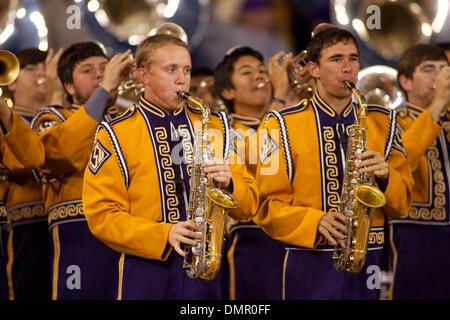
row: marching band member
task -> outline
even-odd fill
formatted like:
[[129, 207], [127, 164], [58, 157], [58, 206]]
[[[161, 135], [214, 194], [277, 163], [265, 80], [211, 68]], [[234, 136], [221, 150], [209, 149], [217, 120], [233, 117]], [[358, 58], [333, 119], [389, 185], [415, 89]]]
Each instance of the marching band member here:
[[334, 245], [342, 240], [347, 230], [345, 214], [338, 212], [344, 169], [344, 155], [348, 144], [346, 128], [356, 121], [356, 105], [352, 101], [352, 93], [342, 85], [344, 80], [356, 82], [359, 69], [359, 53], [356, 40], [350, 32], [336, 28], [330, 28], [314, 35], [307, 45], [309, 73], [316, 79], [316, 91], [313, 98], [296, 106], [270, 112], [266, 117], [256, 177], [260, 192], [261, 204], [254, 220], [272, 237], [285, 243], [287, 247], [283, 273], [283, 299], [377, 299], [380, 291], [367, 285], [369, 276], [366, 272], [371, 265], [378, 266], [384, 239], [383, 228], [384, 214], [395, 217], [406, 213], [410, 209], [412, 179], [405, 152], [396, 129], [396, 114], [383, 106], [368, 106], [367, 129], [367, 150], [360, 155], [359, 171], [371, 174], [374, 184], [385, 193], [387, 201], [383, 208], [377, 211], [371, 228], [365, 267], [358, 275], [334, 271], [332, 257]]
[[[163, 33], [148, 37], [139, 45], [136, 56], [138, 78], [144, 84], [145, 92], [138, 104], [134, 106], [110, 124], [102, 124], [96, 138], [88, 168], [85, 172], [83, 191], [83, 204], [90, 229], [95, 236], [121, 254], [119, 269], [119, 288], [118, 299], [222, 299], [220, 272], [213, 281], [205, 282], [189, 278], [182, 267], [184, 254], [181, 245], [195, 245], [195, 239], [201, 238], [199, 227], [192, 221], [186, 221], [187, 198], [190, 192], [189, 178], [192, 170], [194, 129], [202, 117], [200, 110], [190, 107], [178, 99], [178, 91], [189, 91], [191, 62], [188, 46], [178, 38]], [[247, 217], [256, 210], [258, 195], [255, 181], [242, 164], [228, 164], [225, 160], [230, 151], [230, 161], [234, 156], [229, 148], [230, 138], [226, 115], [221, 113], [220, 116], [212, 115], [209, 129], [213, 136], [212, 144], [217, 159], [204, 163], [208, 178], [214, 179], [220, 188], [230, 191], [239, 202], [238, 209], [230, 209], [230, 215], [237, 218]]]
[[120, 109], [113, 107], [118, 86], [123, 79], [122, 75], [126, 69], [131, 67], [130, 51], [115, 56], [109, 60], [99, 46], [92, 42], [75, 43], [63, 52], [58, 62], [58, 75], [67, 93], [72, 106], [69, 110], [56, 106], [41, 109], [33, 119], [32, 125], [37, 131], [45, 149], [45, 162], [38, 172], [43, 183], [43, 198], [45, 210], [48, 214], [48, 221], [52, 245], [52, 299], [114, 299], [117, 291], [117, 272], [119, 255], [99, 241], [90, 233], [84, 216], [81, 197], [83, 173], [89, 159], [89, 153], [98, 123], [103, 116], [106, 118], [116, 116]]
[[450, 104], [450, 67], [446, 56], [437, 46], [430, 44], [419, 44], [408, 49], [400, 56], [397, 67], [399, 83], [407, 98], [406, 110], [399, 111], [399, 121], [402, 139], [407, 152], [415, 183], [412, 196], [412, 208], [405, 217], [390, 220], [391, 245], [393, 254], [393, 281], [390, 292], [391, 299], [449, 299], [450, 294], [447, 290], [450, 286], [450, 277], [447, 271], [450, 267], [450, 258], [448, 254], [450, 250], [450, 217], [449, 213], [450, 193], [450, 169], [449, 164], [450, 136], [448, 115]]
[[[10, 117], [10, 123], [5, 126], [8, 131], [4, 137], [5, 143], [10, 151], [5, 150], [3, 154], [3, 162], [9, 170], [5, 173], [6, 179], [3, 183], [3, 196], [6, 208], [8, 237], [6, 246], [8, 255], [7, 270], [9, 293], [9, 299], [50, 299], [50, 241], [47, 226], [47, 216], [42, 203], [41, 185], [35, 180], [31, 169], [43, 164], [45, 156], [43, 146], [35, 132], [30, 127], [30, 123], [33, 116], [39, 108], [45, 106], [53, 95], [53, 91], [57, 89], [57, 84], [52, 85], [51, 73], [56, 73], [56, 63], [61, 51], [53, 56], [53, 50], [47, 53], [34, 48], [20, 50], [16, 55], [19, 61], [20, 69], [18, 76], [15, 81], [10, 84], [6, 88], [14, 103]], [[14, 162], [10, 163], [12, 153]]]
[[[216, 89], [230, 112], [229, 117], [236, 152], [244, 159], [249, 172], [255, 174], [258, 154], [257, 131], [261, 119], [269, 108], [283, 108], [286, 95], [289, 87], [286, 71], [289, 58], [281, 66], [276, 62], [282, 53], [276, 55], [270, 60], [271, 82], [261, 53], [249, 47], [236, 47], [231, 49], [217, 66], [214, 73]], [[233, 299], [281, 299], [282, 270], [284, 255], [284, 244], [271, 238], [260, 229], [250, 218], [245, 220], [230, 219], [227, 226], [228, 238], [227, 260], [229, 271], [226, 279], [228, 298]], [[275, 99], [271, 100], [272, 94], [271, 85], [273, 83]]]

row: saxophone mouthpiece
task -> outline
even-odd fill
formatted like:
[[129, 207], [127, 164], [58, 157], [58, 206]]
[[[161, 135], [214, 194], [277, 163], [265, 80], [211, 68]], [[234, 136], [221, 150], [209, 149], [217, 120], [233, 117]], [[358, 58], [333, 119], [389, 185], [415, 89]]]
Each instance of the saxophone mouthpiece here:
[[345, 87], [346, 87], [350, 90], [354, 89], [355, 87], [354, 83], [350, 81], [346, 80], [343, 81]]
[[190, 95], [190, 93], [188, 92], [179, 91], [181, 92], [177, 92], [178, 98], [179, 101], [184, 100], [188, 100], [188, 99]]

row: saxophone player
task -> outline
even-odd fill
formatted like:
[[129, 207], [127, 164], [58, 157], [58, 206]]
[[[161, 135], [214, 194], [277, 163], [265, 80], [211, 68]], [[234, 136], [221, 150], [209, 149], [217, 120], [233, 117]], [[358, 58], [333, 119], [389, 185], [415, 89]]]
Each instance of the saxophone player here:
[[[397, 217], [408, 212], [411, 202], [412, 175], [406, 159], [406, 155], [397, 131], [395, 114], [383, 106], [368, 106], [368, 115], [366, 121], [367, 150], [358, 156], [360, 161], [357, 165], [360, 173], [369, 172], [375, 185], [385, 193], [388, 202], [375, 215], [370, 232], [367, 257], [363, 271], [355, 275], [336, 271], [332, 265], [333, 246], [342, 241], [347, 228], [345, 215], [338, 211], [344, 171], [347, 136], [346, 128], [356, 122], [356, 103], [352, 102], [352, 93], [343, 86], [344, 81], [356, 82], [359, 69], [359, 52], [355, 38], [350, 32], [335, 27], [314, 34], [307, 46], [309, 72], [316, 80], [316, 89], [314, 97], [295, 106], [268, 113], [265, 119], [256, 178], [260, 192], [261, 203], [254, 221], [258, 224], [272, 237], [285, 243], [286, 247], [282, 294], [284, 299], [378, 299], [379, 289], [368, 285], [368, 266], [379, 265], [384, 241], [383, 225], [385, 215]], [[273, 162], [279, 162], [278, 170], [266, 171]]]
[[[88, 168], [85, 172], [83, 188], [83, 205], [90, 230], [96, 237], [121, 254], [119, 269], [119, 286], [118, 299], [222, 299], [222, 293], [220, 272], [212, 281], [204, 282], [189, 278], [183, 268], [183, 245], [195, 246], [203, 231], [192, 221], [186, 221], [187, 199], [190, 193], [189, 179], [193, 170], [193, 140], [197, 125], [202, 118], [202, 112], [178, 99], [179, 93], [189, 91], [190, 83], [191, 60], [188, 46], [178, 38], [163, 33], [149, 37], [140, 44], [136, 54], [137, 76], [144, 85], [145, 91], [139, 102], [109, 125], [103, 123], [97, 133]], [[230, 140], [226, 115], [212, 115], [209, 124], [209, 132], [213, 135], [212, 146], [217, 159], [204, 163], [204, 169], [208, 179], [214, 179], [219, 187], [232, 193], [239, 203], [239, 208], [230, 210], [229, 214], [236, 218], [246, 218], [255, 211], [259, 200], [255, 181], [243, 164], [229, 164], [224, 161]]]
[[389, 221], [393, 256], [393, 280], [390, 292], [391, 299], [449, 299], [450, 276], [447, 271], [450, 267], [449, 246], [450, 222], [449, 210], [450, 198], [450, 174], [449, 161], [450, 139], [448, 114], [450, 106], [450, 68], [447, 58], [438, 46], [431, 44], [419, 44], [408, 49], [400, 56], [397, 67], [400, 88], [406, 93], [407, 105], [399, 117], [399, 124], [402, 131], [402, 139], [407, 152], [415, 183], [413, 190], [412, 207], [407, 216]]

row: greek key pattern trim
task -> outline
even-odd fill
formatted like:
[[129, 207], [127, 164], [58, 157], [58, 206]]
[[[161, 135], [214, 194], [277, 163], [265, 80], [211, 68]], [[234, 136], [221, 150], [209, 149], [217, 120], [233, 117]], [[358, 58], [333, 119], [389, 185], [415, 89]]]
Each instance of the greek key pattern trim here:
[[41, 201], [22, 203], [18, 205], [12, 207], [6, 210], [7, 219], [9, 225], [14, 224], [24, 220], [29, 220], [37, 218], [41, 218], [46, 217], [46, 213], [43, 205]]
[[174, 171], [172, 167], [172, 160], [170, 154], [170, 147], [168, 141], [167, 143], [168, 135], [166, 129], [163, 127], [156, 127], [154, 130], [156, 142], [157, 142], [159, 156], [162, 169], [162, 176], [164, 180], [164, 189], [166, 201], [167, 209], [167, 217], [169, 222], [172, 223], [179, 221], [180, 217], [180, 213], [178, 207], [179, 202], [176, 196], [176, 188], [174, 180], [175, 176]]
[[66, 202], [58, 204], [53, 206], [49, 209], [48, 220], [49, 225], [57, 221], [62, 220], [71, 219], [76, 217], [80, 217], [84, 218], [84, 212], [81, 200], [76, 200], [74, 201]]
[[336, 145], [334, 140], [334, 132], [332, 127], [326, 126], [323, 129], [323, 137], [325, 142], [324, 147], [325, 157], [326, 177], [327, 181], [326, 185], [327, 197], [327, 204], [329, 208], [339, 208], [339, 190], [340, 184], [338, 178], [338, 173], [339, 171], [337, 166], [338, 160], [335, 152], [336, 150]]
[[[384, 245], [385, 241], [385, 236], [384, 231], [373, 230], [369, 233], [368, 246], [374, 246], [376, 245], [380, 246]], [[321, 235], [320, 234], [316, 247], [318, 250], [323, 249], [329, 247], [334, 247], [328, 240]]]
[[433, 204], [434, 208], [430, 209], [425, 207], [412, 207], [407, 217], [414, 220], [433, 221], [439, 222], [443, 222], [446, 218], [445, 206], [446, 200], [445, 193], [446, 189], [442, 166], [439, 155], [439, 149], [438, 151], [436, 140], [435, 140], [428, 149], [426, 154], [428, 159], [432, 170], [432, 176], [433, 182], [432, 186], [433, 196]]

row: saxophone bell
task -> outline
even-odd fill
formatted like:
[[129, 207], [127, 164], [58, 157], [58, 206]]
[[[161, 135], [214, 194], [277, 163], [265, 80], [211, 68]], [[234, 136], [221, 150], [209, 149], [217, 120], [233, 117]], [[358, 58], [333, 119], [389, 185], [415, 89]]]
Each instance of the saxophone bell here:
[[196, 133], [194, 144], [194, 160], [191, 177], [190, 186], [190, 196], [187, 211], [187, 219], [194, 222], [202, 228], [202, 239], [196, 240], [196, 246], [185, 246], [185, 255], [183, 265], [186, 270], [187, 275], [191, 278], [207, 281], [213, 280], [220, 268], [221, 263], [226, 217], [229, 209], [237, 207], [238, 203], [235, 197], [230, 193], [217, 187], [212, 179], [208, 179], [206, 174], [203, 169], [203, 164], [208, 161], [215, 159], [212, 151], [211, 140], [211, 136], [208, 131], [210, 119], [210, 111], [207, 105], [200, 98], [194, 97], [188, 92], [177, 92], [179, 101], [185, 100], [197, 106], [202, 112], [202, 123]]

